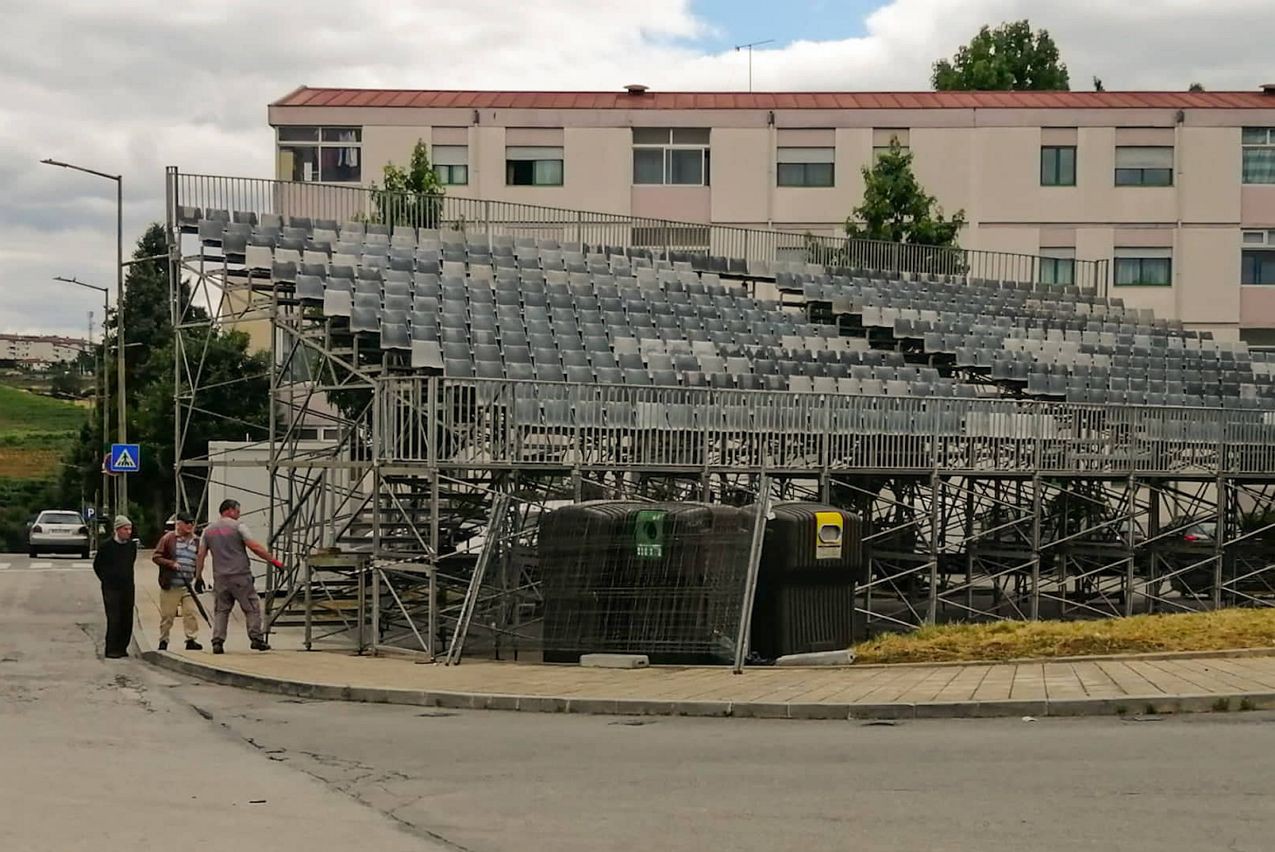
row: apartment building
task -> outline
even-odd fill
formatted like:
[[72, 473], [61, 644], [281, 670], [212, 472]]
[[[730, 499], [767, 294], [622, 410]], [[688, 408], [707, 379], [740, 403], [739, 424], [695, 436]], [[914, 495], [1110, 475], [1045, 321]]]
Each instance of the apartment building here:
[[451, 195], [706, 223], [837, 234], [864, 191], [861, 170], [894, 139], [914, 153], [917, 177], [948, 213], [963, 208], [970, 223], [960, 242], [966, 248], [1041, 256], [1040, 275], [1050, 281], [1069, 283], [1076, 260], [1110, 260], [1110, 295], [1224, 337], [1241, 337], [1257, 345], [1275, 345], [1275, 84], [1249, 92], [1060, 92], [734, 93], [655, 92], [637, 85], [618, 92], [405, 91], [299, 88], [269, 106], [269, 122], [276, 130], [277, 179], [363, 185], [379, 179], [385, 163], [405, 164], [417, 139], [430, 144], [432, 162]]
[[0, 334], [0, 362], [13, 363], [36, 367], [45, 367], [55, 364], [71, 362], [78, 358], [81, 352], [87, 350], [90, 345], [85, 340], [67, 337]]

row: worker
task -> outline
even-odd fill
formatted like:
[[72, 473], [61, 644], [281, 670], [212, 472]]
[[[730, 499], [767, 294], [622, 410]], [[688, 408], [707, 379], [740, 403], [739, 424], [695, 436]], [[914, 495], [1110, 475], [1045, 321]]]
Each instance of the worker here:
[[152, 561], [159, 567], [160, 605], [160, 627], [158, 650], [167, 650], [170, 631], [179, 611], [182, 616], [186, 650], [202, 650], [202, 645], [197, 641], [198, 623], [193, 595], [199, 542], [195, 535], [193, 518], [189, 513], [179, 512], [174, 516], [175, 529], [165, 533], [156, 546]]
[[219, 505], [219, 518], [208, 525], [201, 538], [197, 554], [195, 574], [197, 589], [202, 583], [206, 559], [211, 553], [215, 609], [212, 639], [212, 653], [223, 654], [230, 613], [237, 602], [245, 617], [252, 650], [265, 651], [270, 649], [263, 632], [259, 597], [255, 589], [249, 556], [249, 551], [278, 568], [282, 568], [282, 563], [273, 557], [267, 549], [254, 539], [247, 525], [240, 520], [240, 503], [228, 498]]

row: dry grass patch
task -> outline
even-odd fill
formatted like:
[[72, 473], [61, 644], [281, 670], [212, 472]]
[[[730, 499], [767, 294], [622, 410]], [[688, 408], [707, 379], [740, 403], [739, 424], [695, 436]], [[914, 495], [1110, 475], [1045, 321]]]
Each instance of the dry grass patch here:
[[1227, 609], [1214, 612], [1138, 616], [1092, 621], [999, 622], [984, 624], [959, 624], [925, 627], [912, 633], [886, 635], [856, 646], [857, 664], [968, 661], [999, 661], [1017, 659], [1160, 652], [1225, 650], [1238, 648], [1275, 647], [1275, 609]]
[[35, 448], [17, 448], [0, 446], [0, 478], [31, 479], [45, 479], [55, 474], [63, 452], [63, 449]]

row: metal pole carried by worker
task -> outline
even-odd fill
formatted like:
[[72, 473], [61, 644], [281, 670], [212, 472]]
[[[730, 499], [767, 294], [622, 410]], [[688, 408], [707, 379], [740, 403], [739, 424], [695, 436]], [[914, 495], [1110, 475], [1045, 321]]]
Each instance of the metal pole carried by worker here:
[[156, 546], [152, 561], [159, 567], [160, 603], [160, 622], [159, 651], [167, 650], [169, 634], [175, 618], [180, 610], [186, 639], [185, 650], [202, 650], [202, 645], [197, 641], [198, 625], [192, 606], [200, 612], [211, 627], [208, 617], [196, 595], [195, 582], [198, 540], [194, 533], [193, 517], [184, 511], [174, 515], [174, 530], [165, 533]]

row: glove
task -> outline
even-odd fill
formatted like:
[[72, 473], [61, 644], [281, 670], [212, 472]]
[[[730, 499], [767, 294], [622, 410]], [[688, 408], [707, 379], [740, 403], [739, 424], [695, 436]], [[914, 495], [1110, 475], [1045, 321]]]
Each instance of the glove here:
[[196, 594], [202, 594], [206, 589], [205, 583], [201, 578], [197, 578], [194, 583], [194, 590]]
[[273, 567], [277, 569], [281, 569], [284, 567], [282, 561], [277, 559], [273, 559], [269, 562]]

